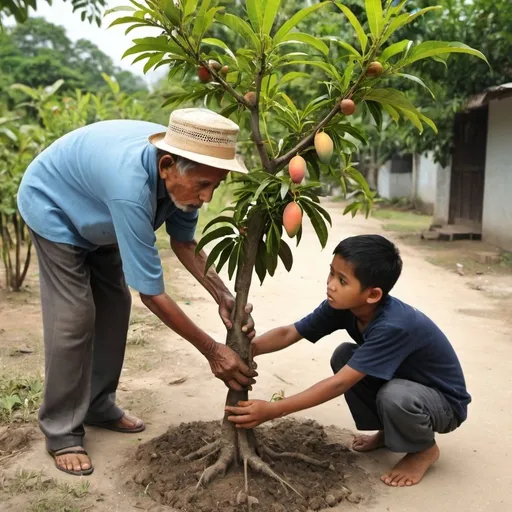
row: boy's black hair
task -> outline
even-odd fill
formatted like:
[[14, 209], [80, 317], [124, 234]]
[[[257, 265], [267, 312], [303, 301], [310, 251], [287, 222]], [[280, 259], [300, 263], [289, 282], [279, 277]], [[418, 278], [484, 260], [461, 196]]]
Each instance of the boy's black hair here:
[[387, 296], [397, 281], [401, 273], [402, 267], [402, 260], [398, 248], [391, 242], [385, 238], [379, 235], [360, 235], [347, 238], [341, 241], [335, 249], [333, 254], [338, 255], [344, 260], [353, 266], [355, 276], [359, 281], [363, 290], [371, 287], [380, 288], [383, 293], [383, 297]]

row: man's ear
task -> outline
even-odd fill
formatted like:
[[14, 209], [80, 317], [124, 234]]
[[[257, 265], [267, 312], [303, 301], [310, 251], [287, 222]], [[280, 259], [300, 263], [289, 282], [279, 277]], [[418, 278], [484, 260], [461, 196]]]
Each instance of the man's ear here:
[[379, 302], [382, 298], [383, 296], [383, 292], [381, 288], [375, 287], [377, 288], [371, 288], [367, 297], [367, 303], [370, 304], [375, 304]]
[[172, 168], [175, 164], [173, 157], [169, 154], [168, 154], [161, 157], [158, 164], [158, 168], [159, 174], [161, 178], [165, 178], [166, 173]]

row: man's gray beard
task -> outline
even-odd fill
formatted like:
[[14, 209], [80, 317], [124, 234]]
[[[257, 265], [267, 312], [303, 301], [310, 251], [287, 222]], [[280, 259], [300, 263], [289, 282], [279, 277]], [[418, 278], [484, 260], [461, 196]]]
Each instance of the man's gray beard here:
[[180, 210], [184, 212], [191, 212], [197, 210], [197, 208], [194, 208], [187, 205], [185, 205], [179, 202], [175, 199], [174, 195], [170, 193], [169, 195], [175, 206]]

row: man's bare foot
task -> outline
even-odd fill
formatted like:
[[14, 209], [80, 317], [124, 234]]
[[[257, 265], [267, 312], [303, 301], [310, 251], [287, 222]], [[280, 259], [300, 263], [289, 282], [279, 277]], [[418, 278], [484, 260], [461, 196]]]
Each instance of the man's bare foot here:
[[411, 486], [419, 483], [430, 466], [438, 460], [440, 455], [440, 451], [436, 443], [430, 448], [422, 452], [406, 454], [390, 472], [382, 476], [381, 479], [385, 484], [395, 487]]
[[[85, 472], [90, 470], [92, 466], [91, 460], [82, 446], [74, 446], [61, 450], [57, 450], [55, 456], [56, 464], [60, 469], [77, 472]], [[60, 451], [64, 452], [67, 451], [82, 451], [85, 453], [68, 453], [61, 455], [57, 455]]]
[[359, 452], [366, 452], [374, 450], [381, 448], [385, 446], [384, 439], [384, 431], [380, 431], [373, 435], [364, 435], [356, 436], [354, 440], [352, 445], [352, 449]]

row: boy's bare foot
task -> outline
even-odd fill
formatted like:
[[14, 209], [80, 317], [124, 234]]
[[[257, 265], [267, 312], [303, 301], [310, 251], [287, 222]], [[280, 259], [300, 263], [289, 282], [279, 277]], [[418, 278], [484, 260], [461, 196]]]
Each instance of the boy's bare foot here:
[[384, 431], [380, 431], [373, 435], [364, 435], [356, 436], [354, 440], [352, 445], [352, 449], [359, 452], [366, 452], [374, 450], [381, 448], [385, 446], [384, 439]]
[[411, 486], [419, 483], [430, 466], [436, 462], [439, 458], [440, 452], [437, 444], [422, 452], [406, 454], [390, 472], [382, 476], [381, 479], [385, 484], [395, 487]]

